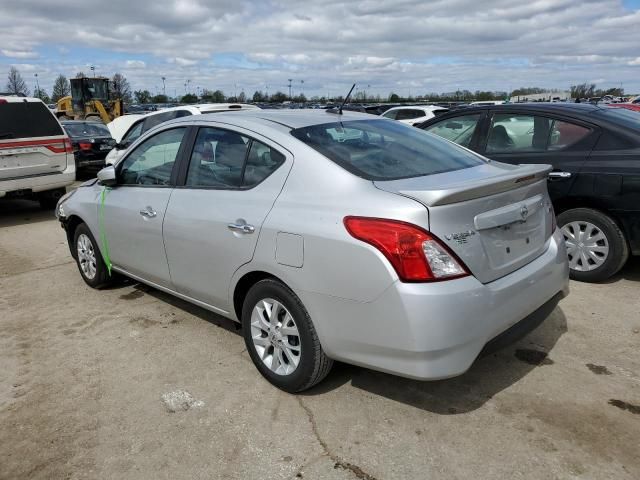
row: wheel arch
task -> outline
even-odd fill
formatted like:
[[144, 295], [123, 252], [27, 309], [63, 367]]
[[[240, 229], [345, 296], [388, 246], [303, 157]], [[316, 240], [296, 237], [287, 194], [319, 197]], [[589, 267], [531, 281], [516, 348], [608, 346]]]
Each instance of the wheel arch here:
[[74, 240], [75, 232], [79, 225], [86, 223], [82, 218], [77, 215], [72, 215], [65, 221], [64, 226], [71, 255], [75, 260], [77, 257], [77, 253], [74, 247]]
[[234, 286], [232, 299], [234, 312], [238, 320], [241, 321], [242, 315], [242, 307], [247, 294], [253, 285], [264, 279], [272, 279], [280, 282], [290, 288], [288, 284], [275, 275], [265, 271], [257, 270], [248, 272], [241, 276]]

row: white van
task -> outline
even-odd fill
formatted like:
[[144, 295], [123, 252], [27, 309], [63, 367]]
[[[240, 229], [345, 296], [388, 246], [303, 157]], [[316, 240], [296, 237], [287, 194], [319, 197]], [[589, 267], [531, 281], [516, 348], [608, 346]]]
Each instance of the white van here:
[[66, 187], [75, 181], [75, 162], [71, 143], [54, 114], [40, 99], [15, 96], [0, 96], [0, 197], [10, 197], [21, 196], [39, 200], [43, 208], [54, 208], [58, 199], [66, 192]]
[[[161, 110], [144, 115], [132, 122], [125, 133], [121, 137], [115, 147], [107, 155], [105, 162], [107, 165], [114, 164], [123, 156], [126, 149], [145, 132], [164, 122], [186, 116], [211, 113], [228, 112], [246, 110], [256, 110], [260, 108], [256, 106], [248, 104], [240, 104], [219, 103], [215, 104], [207, 104], [185, 105]], [[119, 134], [117, 125], [115, 125], [117, 119], [107, 125], [114, 137]]]

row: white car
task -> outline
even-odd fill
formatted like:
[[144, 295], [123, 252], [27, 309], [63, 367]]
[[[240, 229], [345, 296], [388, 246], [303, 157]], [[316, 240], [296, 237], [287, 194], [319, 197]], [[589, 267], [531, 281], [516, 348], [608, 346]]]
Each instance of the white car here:
[[475, 101], [470, 103], [470, 105], [485, 106], [501, 105], [507, 103], [503, 100], [499, 100], [495, 101]]
[[244, 104], [218, 103], [214, 104], [185, 105], [166, 109], [139, 116], [129, 127], [119, 140], [115, 147], [107, 155], [105, 162], [107, 165], [114, 164], [121, 158], [128, 147], [145, 132], [160, 124], [173, 119], [194, 115], [218, 112], [223, 112], [249, 110], [256, 110], [260, 108], [254, 105]]
[[382, 114], [380, 116], [391, 119], [397, 120], [409, 125], [414, 125], [423, 122], [448, 111], [448, 109], [443, 107], [430, 105], [418, 105], [414, 106], [403, 106], [390, 108]]
[[108, 128], [112, 137], [116, 142], [120, 142], [124, 135], [128, 130], [134, 122], [146, 115], [143, 114], [128, 114], [115, 118], [114, 120], [107, 124], [107, 129]]
[[44, 208], [54, 208], [58, 200], [66, 191], [66, 187], [75, 181], [76, 170], [72, 144], [55, 115], [40, 99], [14, 96], [0, 96], [0, 197], [21, 196], [38, 200]]

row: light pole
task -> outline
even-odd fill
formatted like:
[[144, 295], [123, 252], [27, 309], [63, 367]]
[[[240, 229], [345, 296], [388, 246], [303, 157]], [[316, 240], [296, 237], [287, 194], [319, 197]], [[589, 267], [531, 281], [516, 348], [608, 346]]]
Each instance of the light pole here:
[[163, 94], [166, 98], [166, 87], [165, 83], [166, 77], [162, 76], [161, 78], [163, 83]]
[[95, 67], [96, 66], [92, 65], [91, 64], [90, 69], [93, 73], [93, 77], [95, 78]]
[[288, 79], [289, 85], [288, 83], [289, 93], [289, 99], [291, 102], [292, 98], [292, 83], [293, 79]]
[[40, 98], [40, 90], [38, 80], [38, 74], [36, 73], [34, 73], [35, 78], [36, 86], [37, 97]]

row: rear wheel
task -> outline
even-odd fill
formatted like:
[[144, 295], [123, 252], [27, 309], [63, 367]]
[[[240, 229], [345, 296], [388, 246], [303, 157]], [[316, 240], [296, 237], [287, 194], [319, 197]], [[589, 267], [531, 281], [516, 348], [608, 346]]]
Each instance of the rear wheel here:
[[243, 333], [247, 349], [257, 369], [271, 383], [282, 390], [292, 393], [299, 392], [310, 388], [325, 378], [334, 362], [325, 355], [309, 315], [299, 298], [286, 286], [275, 280], [267, 279], [256, 283], [249, 291], [243, 304], [242, 315]]
[[586, 208], [576, 208], [561, 213], [558, 217], [558, 224], [564, 236], [568, 254], [571, 279], [587, 282], [596, 282], [605, 280], [619, 271], [625, 263], [629, 255], [629, 249], [623, 233], [613, 219], [598, 210]]
[[103, 260], [100, 251], [94, 238], [86, 224], [82, 223], [76, 229], [74, 235], [74, 244], [76, 260], [81, 276], [86, 283], [93, 288], [99, 288], [108, 285], [113, 281]]

